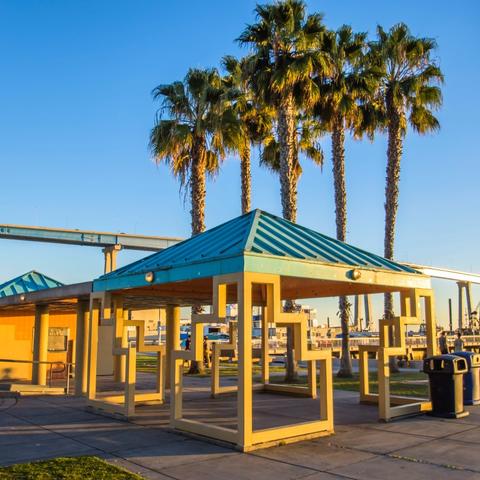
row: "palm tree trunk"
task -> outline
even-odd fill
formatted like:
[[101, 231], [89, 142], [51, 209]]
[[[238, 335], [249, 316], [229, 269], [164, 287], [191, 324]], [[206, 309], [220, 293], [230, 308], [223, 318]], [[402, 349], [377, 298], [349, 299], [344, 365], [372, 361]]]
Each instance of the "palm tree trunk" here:
[[205, 210], [206, 188], [206, 175], [205, 152], [204, 144], [202, 139], [198, 139], [195, 143], [192, 150], [192, 159], [190, 180], [191, 194], [191, 224], [192, 236], [199, 234], [205, 230]]
[[337, 376], [343, 378], [348, 378], [353, 377], [351, 357], [349, 347], [349, 331], [350, 309], [351, 305], [346, 296], [341, 296], [339, 299], [339, 310], [341, 323], [342, 337], [340, 367]]
[[[401, 126], [401, 114], [395, 106], [393, 102], [392, 93], [388, 91], [387, 96], [388, 134], [387, 161], [386, 177], [385, 200], [385, 223], [384, 254], [385, 258], [393, 260], [394, 254], [395, 229], [398, 207], [400, 169], [403, 146], [403, 142]], [[392, 318], [394, 315], [393, 300], [393, 293], [385, 293], [384, 298], [384, 314], [385, 318]], [[394, 357], [391, 357], [389, 364], [392, 372], [398, 372], [398, 366]], [[391, 327], [389, 331], [390, 343], [393, 339], [393, 332]]]
[[[345, 178], [345, 150], [344, 148], [345, 136], [343, 120], [341, 117], [335, 121], [332, 133], [332, 149], [333, 169], [335, 200], [336, 231], [337, 239], [341, 241], [346, 241], [347, 207], [346, 183]], [[341, 296], [339, 299], [339, 313], [341, 322], [342, 336], [342, 344], [340, 368], [337, 374], [340, 377], [352, 377], [352, 365], [349, 347], [349, 334], [350, 304], [346, 296]]]
[[248, 213], [251, 209], [251, 149], [249, 140], [246, 140], [243, 148], [240, 154], [241, 166], [241, 198], [242, 214]]
[[[295, 156], [297, 153], [296, 143], [295, 114], [293, 94], [288, 94], [282, 103], [279, 110], [277, 134], [279, 146], [280, 166], [280, 177], [281, 197], [283, 217], [289, 221], [296, 222], [297, 212], [297, 180], [295, 170]], [[293, 329], [287, 326], [287, 340], [286, 371], [285, 382], [294, 382], [298, 377], [298, 368], [297, 363], [294, 358], [293, 346], [294, 342], [293, 335]], [[291, 311], [295, 310], [295, 302], [292, 300], [285, 303], [285, 311]]]
[[[192, 236], [202, 233], [205, 229], [205, 210], [206, 188], [206, 175], [205, 154], [204, 143], [202, 139], [197, 139], [192, 150], [192, 159], [190, 180], [191, 196], [191, 222]], [[192, 361], [189, 370], [188, 374], [197, 374], [205, 372], [203, 362]], [[192, 306], [192, 314], [202, 313], [203, 310], [200, 304]]]
[[277, 135], [278, 133], [279, 151], [281, 199], [284, 218], [295, 223], [297, 214], [296, 195], [297, 194], [294, 164], [295, 160], [296, 148], [295, 115], [294, 102], [292, 94], [287, 94], [279, 109]]

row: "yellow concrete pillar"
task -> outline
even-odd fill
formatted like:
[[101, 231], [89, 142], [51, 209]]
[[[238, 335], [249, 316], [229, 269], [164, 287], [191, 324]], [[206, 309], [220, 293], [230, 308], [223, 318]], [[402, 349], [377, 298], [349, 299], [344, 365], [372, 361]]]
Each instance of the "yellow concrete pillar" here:
[[89, 315], [89, 300], [79, 300], [77, 304], [76, 330], [75, 353], [75, 395], [85, 395], [87, 388], [87, 375], [88, 353], [88, 337]]
[[180, 349], [180, 307], [176, 305], [168, 305], [166, 309], [166, 385], [170, 386], [171, 362], [171, 351]]
[[238, 421], [238, 444], [243, 447], [251, 446], [252, 440], [253, 421], [252, 416], [252, 314], [252, 300], [251, 296], [252, 286], [248, 273], [244, 273], [243, 277], [237, 287], [238, 295], [238, 368], [239, 366], [238, 379], [237, 411]]
[[262, 324], [262, 381], [264, 384], [268, 384], [270, 375], [269, 370], [270, 357], [269, 356], [269, 333], [267, 313], [267, 307], [263, 305], [261, 315], [262, 321], [261, 326]]
[[[115, 324], [114, 329], [114, 348], [126, 348], [128, 345], [128, 341], [126, 328], [124, 325], [124, 319], [123, 298], [119, 296], [114, 297], [114, 320]], [[126, 369], [126, 355], [114, 355], [114, 381], [120, 383], [125, 381]]]
[[100, 309], [100, 305], [97, 299], [92, 299], [90, 303], [88, 337], [88, 353], [87, 376], [87, 398], [90, 400], [94, 400], [96, 396], [97, 378], [98, 340]]
[[[33, 356], [33, 360], [39, 362], [47, 362], [48, 346], [49, 314], [48, 305], [37, 305], [35, 311], [34, 349]], [[32, 374], [32, 384], [41, 385], [46, 385], [47, 381], [47, 364], [43, 363], [37, 363], [33, 365]]]

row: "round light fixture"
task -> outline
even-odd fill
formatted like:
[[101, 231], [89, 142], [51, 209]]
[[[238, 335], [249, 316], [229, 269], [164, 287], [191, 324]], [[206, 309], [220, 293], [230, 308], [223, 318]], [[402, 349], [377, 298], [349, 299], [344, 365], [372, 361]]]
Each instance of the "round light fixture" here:
[[361, 277], [361, 273], [360, 270], [356, 269], [355, 269], [351, 271], [351, 277], [353, 280], [357, 280]]
[[20, 294], [20, 299], [21, 301], [25, 301], [25, 297], [26, 298], [24, 294], [22, 294], [21, 296]]
[[145, 275], [145, 280], [150, 283], [153, 282], [154, 278], [154, 273], [152, 272], [147, 272]]

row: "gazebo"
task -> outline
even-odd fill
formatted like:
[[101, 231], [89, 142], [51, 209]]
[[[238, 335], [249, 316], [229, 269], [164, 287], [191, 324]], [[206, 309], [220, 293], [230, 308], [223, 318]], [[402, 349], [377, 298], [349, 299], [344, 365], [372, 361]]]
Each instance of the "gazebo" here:
[[[87, 401], [89, 405], [129, 416], [135, 414], [135, 405], [142, 402], [163, 399], [165, 376], [170, 387], [170, 421], [173, 428], [230, 443], [244, 451], [277, 442], [329, 434], [334, 431], [331, 351], [309, 349], [307, 339], [307, 317], [302, 313], [285, 313], [281, 301], [390, 292], [399, 292], [403, 301], [415, 301], [417, 292], [430, 296], [430, 278], [411, 268], [331, 238], [263, 211], [255, 210], [171, 247], [94, 280], [90, 304], [88, 387]], [[237, 422], [236, 429], [184, 418], [182, 413], [183, 365], [185, 360], [203, 361], [203, 328], [205, 324], [226, 322], [226, 308], [228, 304], [238, 304], [238, 340], [232, 339], [227, 348], [236, 349], [238, 354]], [[317, 420], [280, 427], [253, 429], [252, 398], [254, 388], [294, 395], [300, 393], [317, 396], [316, 369], [320, 372], [319, 392], [320, 406]], [[294, 354], [296, 360], [308, 362], [308, 388], [270, 384], [268, 377], [268, 325], [291, 326], [294, 333]], [[115, 337], [112, 353], [119, 362], [125, 362], [125, 391], [120, 395], [101, 396], [97, 394], [96, 383], [98, 325], [109, 324], [114, 325]], [[130, 321], [124, 312], [130, 309], [167, 307], [167, 345], [145, 345], [141, 322]], [[138, 393], [135, 389], [135, 359], [136, 351], [157, 351], [158, 365], [157, 387], [154, 392]], [[256, 305], [262, 310], [262, 384], [252, 385], [252, 309]], [[188, 351], [180, 350], [180, 307], [194, 305], [210, 306], [209, 312], [191, 315], [192, 348]], [[137, 340], [135, 346], [126, 342], [125, 329], [128, 325], [137, 327]], [[214, 361], [212, 393], [222, 394], [218, 379], [218, 362]], [[434, 319], [432, 309], [427, 324], [431, 342], [433, 338]], [[397, 348], [392, 355], [400, 354]]]

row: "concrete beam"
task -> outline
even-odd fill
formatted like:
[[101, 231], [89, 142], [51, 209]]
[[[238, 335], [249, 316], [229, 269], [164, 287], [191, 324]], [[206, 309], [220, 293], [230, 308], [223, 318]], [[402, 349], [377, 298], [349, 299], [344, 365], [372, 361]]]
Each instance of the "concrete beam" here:
[[119, 245], [124, 249], [140, 250], [147, 251], [158, 251], [169, 247], [183, 240], [184, 239], [173, 237], [165, 237], [138, 235], [81, 230], [76, 230], [56, 228], [24, 226], [18, 225], [0, 224], [0, 239], [10, 239], [41, 242], [56, 243], [75, 245], [101, 247], [107, 247]]
[[476, 284], [480, 284], [480, 274], [465, 272], [449, 269], [438, 267], [427, 266], [407, 263], [403, 263], [403, 265], [410, 267], [419, 271], [423, 274], [434, 278], [447, 280], [451, 280], [459, 282], [466, 282]]

